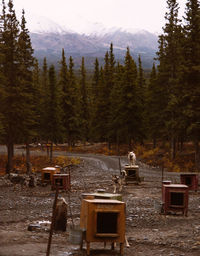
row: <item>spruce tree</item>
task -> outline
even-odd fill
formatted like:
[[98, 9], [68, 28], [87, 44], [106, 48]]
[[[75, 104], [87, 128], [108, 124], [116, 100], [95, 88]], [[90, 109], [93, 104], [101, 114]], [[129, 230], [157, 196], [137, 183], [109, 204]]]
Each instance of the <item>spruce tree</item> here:
[[96, 122], [94, 122], [93, 129], [95, 131], [95, 135], [96, 141], [103, 142], [107, 140], [107, 127], [106, 123], [107, 119], [106, 120], [107, 109], [107, 105], [105, 99], [107, 99], [107, 94], [106, 96], [107, 91], [105, 87], [106, 83], [105, 84], [104, 71], [103, 67], [100, 68], [99, 77], [98, 96], [96, 100], [96, 112], [95, 114], [96, 118]]
[[3, 8], [1, 18], [1, 34], [0, 38], [1, 42], [1, 53], [2, 61], [1, 65], [2, 69], [5, 79], [2, 86], [5, 93], [3, 102], [2, 106], [3, 120], [3, 125], [5, 129], [5, 142], [7, 146], [8, 154], [8, 160], [6, 170], [8, 173], [12, 168], [12, 161], [14, 153], [14, 144], [18, 137], [19, 128], [18, 130], [20, 119], [20, 114], [18, 100], [19, 97], [18, 92], [18, 80], [17, 76], [18, 72], [18, 47], [19, 27], [19, 23], [16, 16], [12, 0], [9, 0], [8, 5], [8, 10], [6, 10], [5, 2], [2, 1]]
[[43, 64], [41, 74], [41, 100], [40, 105], [41, 103], [40, 121], [40, 138], [42, 138], [46, 143], [48, 139], [47, 135], [48, 127], [48, 111], [47, 113], [49, 99], [50, 95], [49, 86], [48, 87], [49, 82], [48, 67], [46, 58], [43, 59]]
[[81, 136], [84, 141], [84, 142], [88, 140], [89, 139], [88, 135], [89, 129], [89, 117], [88, 100], [88, 93], [86, 81], [86, 72], [85, 68], [84, 57], [82, 57], [81, 70], [80, 69], [81, 73], [80, 87], [81, 97], [81, 107], [80, 112], [81, 130]]
[[138, 134], [138, 137], [140, 137], [140, 141], [143, 145], [143, 141], [145, 137], [146, 132], [145, 129], [146, 125], [145, 124], [145, 115], [146, 93], [146, 87], [144, 75], [144, 70], [143, 70], [141, 57], [139, 54], [138, 61], [138, 67], [137, 80], [138, 102], [140, 110], [140, 115], [141, 119], [140, 124], [140, 134]]
[[200, 79], [200, 4], [199, 0], [187, 0], [186, 4], [185, 15], [184, 19], [185, 21], [184, 31], [185, 37], [184, 51], [185, 55], [183, 83], [184, 83], [185, 101], [185, 112], [188, 122], [188, 127], [187, 131], [189, 136], [195, 144], [195, 152], [196, 150], [195, 159], [197, 168], [200, 168], [200, 151], [199, 147], [200, 133], [200, 121], [199, 123], [200, 117]]
[[161, 106], [161, 102], [163, 97], [161, 87], [159, 83], [158, 84], [156, 69], [155, 64], [154, 62], [152, 69], [149, 80], [146, 98], [147, 101], [146, 106], [146, 114], [147, 120], [146, 118], [147, 128], [148, 137], [153, 140], [153, 147], [155, 148], [157, 145], [157, 140], [158, 140], [163, 137], [162, 136], [162, 131], [164, 123], [163, 114]]
[[80, 130], [80, 105], [80, 94], [77, 85], [76, 79], [74, 73], [74, 64], [73, 59], [70, 55], [69, 62], [69, 93], [68, 97], [69, 103], [69, 117], [68, 121], [69, 123], [68, 138], [68, 142], [70, 146], [73, 146], [77, 140], [81, 139], [80, 138], [81, 131]]
[[121, 103], [120, 101], [122, 111], [120, 112], [122, 122], [124, 125], [122, 132], [123, 132], [124, 142], [128, 143], [130, 150], [132, 147], [132, 140], [136, 141], [139, 139], [140, 129], [140, 121], [141, 123], [140, 116], [141, 115], [140, 111], [138, 99], [137, 78], [137, 67], [135, 62], [130, 53], [130, 51], [128, 47], [127, 50], [125, 58], [124, 68], [123, 85], [122, 90]]
[[111, 98], [111, 114], [112, 112], [110, 123], [111, 123], [110, 128], [110, 130], [112, 138], [114, 138], [114, 142], [116, 142], [118, 147], [118, 152], [119, 150], [120, 144], [124, 142], [123, 140], [124, 136], [123, 132], [124, 124], [122, 118], [123, 109], [120, 107], [122, 107], [121, 103], [122, 99], [122, 94], [124, 83], [124, 78], [123, 80], [124, 74], [124, 67], [118, 63], [115, 70], [116, 74], [115, 75], [115, 83], [112, 90], [110, 98]]
[[162, 86], [163, 90], [163, 101], [165, 102], [165, 106], [163, 110], [163, 115], [165, 122], [165, 135], [171, 142], [171, 155], [174, 160], [176, 153], [176, 144], [179, 133], [179, 123], [177, 118], [180, 116], [179, 106], [181, 103], [179, 100], [180, 82], [180, 78], [182, 73], [181, 70], [183, 60], [182, 59], [181, 32], [182, 31], [179, 18], [178, 17], [178, 12], [179, 8], [176, 0], [167, 0], [168, 10], [165, 15], [166, 23], [163, 29], [163, 34], [160, 38], [160, 46], [158, 54], [158, 59], [160, 62], [158, 69], [159, 72], [158, 77], [158, 83]]
[[42, 96], [41, 78], [41, 70], [40, 70], [38, 61], [36, 58], [34, 59], [32, 76], [33, 84], [33, 92], [34, 90], [33, 97], [33, 104], [35, 107], [35, 116], [37, 121], [35, 124], [36, 136], [36, 140], [37, 142], [41, 142], [42, 141], [41, 134], [41, 124], [42, 108], [42, 104], [43, 98], [42, 100], [43, 94]]
[[21, 134], [22, 141], [26, 144], [26, 155], [27, 173], [31, 173], [30, 158], [30, 153], [29, 144], [36, 135], [36, 116], [34, 100], [35, 91], [34, 90], [32, 78], [32, 71], [34, 60], [33, 55], [33, 51], [29, 34], [28, 30], [26, 27], [26, 22], [24, 14], [24, 9], [22, 12], [21, 29], [18, 40], [18, 57], [19, 65], [17, 77], [18, 79], [18, 106], [19, 104], [18, 112], [20, 116], [19, 131]]
[[59, 85], [61, 92], [61, 103], [62, 115], [63, 133], [63, 139], [65, 142], [68, 138], [69, 128], [70, 108], [71, 110], [69, 98], [70, 93], [69, 88], [69, 74], [67, 65], [66, 61], [65, 52], [63, 48], [62, 50], [62, 57], [60, 61], [59, 80]]
[[53, 147], [53, 143], [57, 144], [57, 143], [61, 141], [62, 137], [62, 130], [61, 115], [61, 111], [59, 99], [58, 88], [56, 80], [56, 76], [55, 69], [54, 65], [51, 65], [49, 69], [49, 98], [47, 112], [47, 117], [48, 117], [47, 121], [48, 129], [47, 133], [48, 139], [51, 143], [50, 157], [50, 161], [52, 161]]
[[90, 134], [90, 138], [94, 141], [96, 141], [96, 128], [95, 130], [96, 123], [97, 117], [98, 119], [97, 113], [98, 109], [97, 108], [97, 104], [99, 95], [100, 85], [100, 77], [99, 62], [97, 58], [96, 57], [94, 64], [94, 70], [92, 80], [92, 84], [90, 100], [89, 108], [90, 116], [90, 122], [89, 126]]

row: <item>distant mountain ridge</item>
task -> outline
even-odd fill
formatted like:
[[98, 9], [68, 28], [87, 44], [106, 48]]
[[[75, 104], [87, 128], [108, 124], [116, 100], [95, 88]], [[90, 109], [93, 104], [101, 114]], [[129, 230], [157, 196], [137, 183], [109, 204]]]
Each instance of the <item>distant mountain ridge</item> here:
[[97, 30], [95, 32], [95, 24], [90, 33], [81, 34], [56, 24], [57, 23], [45, 21], [36, 21], [35, 28], [30, 34], [33, 48], [34, 48], [34, 55], [38, 58], [40, 64], [45, 56], [48, 63], [57, 63], [61, 58], [61, 52], [63, 47], [65, 49], [66, 57], [72, 56], [75, 64], [75, 69], [80, 68], [81, 58], [84, 57], [86, 68], [93, 69], [96, 56], [102, 66], [105, 54], [109, 49], [111, 42], [113, 43], [115, 57], [117, 61], [123, 63], [127, 47], [129, 47], [133, 57], [136, 62], [140, 53], [144, 69], [145, 68], [151, 68], [153, 63], [156, 51], [157, 51], [158, 39], [157, 35], [144, 30], [131, 31], [117, 28], [105, 29], [97, 23], [96, 26]]

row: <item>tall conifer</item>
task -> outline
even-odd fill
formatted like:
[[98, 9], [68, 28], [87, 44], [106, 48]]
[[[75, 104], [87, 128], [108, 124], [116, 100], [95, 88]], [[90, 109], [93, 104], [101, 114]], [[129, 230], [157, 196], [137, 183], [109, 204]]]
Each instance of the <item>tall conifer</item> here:
[[81, 70], [80, 88], [81, 96], [81, 107], [80, 111], [81, 131], [82, 138], [85, 142], [86, 141], [90, 138], [88, 136], [89, 134], [89, 117], [88, 100], [88, 93], [86, 81], [86, 72], [85, 68], [84, 57], [82, 57]]
[[185, 92], [185, 99], [186, 99], [185, 103], [186, 114], [188, 122], [188, 129], [187, 129], [189, 137], [194, 141], [196, 152], [195, 156], [196, 161], [196, 165], [199, 169], [200, 165], [200, 150], [199, 146], [200, 136], [200, 121], [199, 123], [200, 117], [200, 4], [199, 0], [187, 0], [186, 4], [185, 15], [184, 20], [185, 18], [185, 24], [184, 28], [185, 36], [185, 46], [184, 44], [185, 59], [184, 80], [183, 80]]
[[21, 30], [19, 35], [18, 44], [18, 57], [19, 65], [17, 77], [18, 77], [18, 103], [19, 107], [18, 108], [18, 112], [20, 116], [19, 131], [21, 134], [22, 141], [26, 144], [26, 153], [27, 173], [31, 172], [30, 161], [30, 155], [29, 144], [36, 135], [36, 115], [34, 101], [35, 90], [34, 90], [32, 78], [33, 78], [32, 73], [33, 66], [34, 60], [33, 55], [33, 51], [30, 38], [28, 29], [26, 27], [26, 22], [24, 14], [24, 10], [22, 11]]
[[16, 125], [19, 125], [20, 115], [19, 111], [18, 96], [18, 80], [17, 76], [18, 72], [18, 47], [19, 27], [19, 23], [16, 16], [12, 0], [9, 0], [8, 5], [8, 10], [6, 10], [5, 2], [2, 0], [3, 11], [2, 9], [1, 22], [2, 26], [1, 31], [1, 38], [0, 36], [1, 44], [1, 56], [3, 61], [2, 66], [2, 71], [4, 74], [5, 79], [3, 83], [3, 88], [5, 93], [4, 101], [2, 105], [3, 119], [3, 125], [5, 129], [5, 142], [7, 146], [8, 152], [8, 160], [6, 169], [8, 173], [12, 168], [12, 161], [14, 153], [14, 144], [18, 136], [19, 129], [16, 129]]

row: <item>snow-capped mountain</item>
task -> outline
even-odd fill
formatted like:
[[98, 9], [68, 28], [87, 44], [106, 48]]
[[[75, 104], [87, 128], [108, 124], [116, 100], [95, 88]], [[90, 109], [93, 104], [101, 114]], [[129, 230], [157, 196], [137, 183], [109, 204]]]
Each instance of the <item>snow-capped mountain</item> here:
[[61, 24], [56, 23], [52, 20], [47, 18], [35, 16], [32, 20], [27, 19], [27, 27], [30, 32], [33, 47], [35, 51], [35, 56], [40, 59], [46, 57], [48, 61], [54, 62], [59, 60], [61, 56], [61, 51], [64, 47], [67, 56], [72, 56], [74, 59], [77, 67], [79, 66], [81, 57], [85, 57], [89, 64], [86, 63], [90, 68], [93, 64], [96, 57], [100, 58], [103, 61], [106, 52], [109, 48], [112, 41], [113, 44], [115, 57], [122, 61], [124, 58], [127, 47], [129, 47], [134, 58], [137, 58], [140, 53], [144, 67], [151, 67], [154, 59], [157, 48], [157, 35], [156, 35], [144, 30], [134, 29], [124, 29], [115, 27], [109, 28], [105, 28], [101, 23], [92, 23], [80, 18], [80, 26], [78, 27], [67, 25], [66, 21]]

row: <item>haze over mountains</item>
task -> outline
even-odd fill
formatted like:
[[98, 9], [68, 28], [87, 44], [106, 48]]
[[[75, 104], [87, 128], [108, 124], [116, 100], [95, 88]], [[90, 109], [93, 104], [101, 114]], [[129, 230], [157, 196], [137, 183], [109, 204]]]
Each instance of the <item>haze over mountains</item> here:
[[102, 66], [103, 65], [105, 53], [109, 50], [111, 42], [113, 43], [115, 57], [117, 61], [123, 63], [127, 47], [129, 47], [132, 55], [136, 62], [140, 53], [142, 61], [143, 68], [151, 68], [157, 49], [157, 43], [158, 39], [157, 35], [144, 30], [133, 29], [111, 28], [108, 29], [103, 27], [100, 23], [83, 22], [80, 17], [80, 28], [84, 33], [67, 28], [64, 24], [63, 26], [47, 18], [42, 17], [38, 17], [27, 22], [35, 54], [41, 64], [44, 57], [47, 58], [48, 63], [57, 63], [61, 58], [61, 52], [63, 47], [65, 50], [66, 57], [72, 56], [75, 64], [75, 68], [79, 68], [81, 63], [81, 58], [85, 56], [85, 64], [86, 68], [93, 69], [96, 56]]

